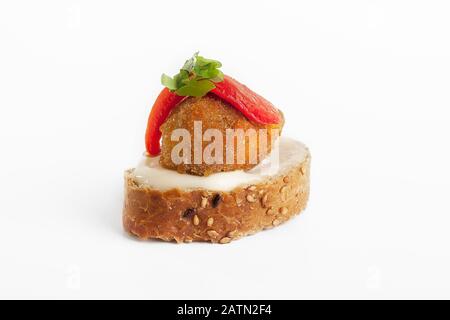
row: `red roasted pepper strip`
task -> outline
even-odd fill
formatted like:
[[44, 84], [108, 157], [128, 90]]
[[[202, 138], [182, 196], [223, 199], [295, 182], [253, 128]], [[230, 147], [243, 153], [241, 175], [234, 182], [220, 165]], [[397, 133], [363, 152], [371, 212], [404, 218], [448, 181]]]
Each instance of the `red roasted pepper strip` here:
[[181, 101], [186, 97], [176, 95], [175, 93], [171, 92], [168, 88], [164, 88], [158, 96], [151, 110], [148, 120], [145, 139], [146, 149], [150, 156], [157, 156], [160, 152], [160, 142], [161, 134], [160, 127], [164, 122], [167, 118], [171, 110]]
[[[211, 91], [211, 92], [230, 104], [244, 115], [248, 120], [261, 124], [276, 124], [282, 121], [279, 111], [268, 101], [231, 77], [225, 75], [223, 81], [215, 83], [216, 88]], [[161, 134], [160, 127], [167, 118], [171, 110], [186, 97], [179, 96], [172, 92], [168, 88], [164, 88], [155, 101], [148, 119], [145, 141], [147, 151], [151, 157], [160, 154], [160, 142]]]
[[280, 113], [271, 103], [236, 80], [226, 75], [225, 74], [223, 82], [215, 83], [216, 88], [210, 91], [225, 101], [229, 103], [243, 114], [248, 120], [261, 124], [279, 124], [282, 120]]

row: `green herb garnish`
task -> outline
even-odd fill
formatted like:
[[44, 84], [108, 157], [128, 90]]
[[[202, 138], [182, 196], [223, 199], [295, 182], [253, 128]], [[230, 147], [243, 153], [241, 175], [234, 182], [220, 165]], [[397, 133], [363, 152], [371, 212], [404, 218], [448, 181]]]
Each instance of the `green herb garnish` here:
[[215, 88], [214, 83], [223, 81], [223, 73], [219, 69], [222, 65], [219, 61], [205, 58], [201, 56], [199, 56], [197, 51], [189, 60], [187, 60], [184, 64], [179, 73], [172, 77], [162, 73], [161, 79], [161, 83], [170, 90], [181, 96], [187, 96], [200, 97], [204, 95]]

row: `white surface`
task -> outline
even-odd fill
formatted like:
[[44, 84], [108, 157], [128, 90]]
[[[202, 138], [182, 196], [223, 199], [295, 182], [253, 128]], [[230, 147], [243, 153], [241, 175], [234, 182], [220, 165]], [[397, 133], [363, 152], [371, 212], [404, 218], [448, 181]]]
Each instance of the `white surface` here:
[[[105, 1], [1, 1], [0, 10], [0, 137], [2, 146], [0, 180], [0, 298], [420, 298], [450, 298], [450, 172], [449, 168], [450, 66], [450, 4], [446, 1], [219, 1], [117, 2]], [[312, 186], [310, 202], [304, 214], [284, 226], [226, 245], [177, 245], [159, 242], [138, 242], [123, 234], [121, 225], [122, 171], [133, 165], [144, 149], [143, 139], [148, 111], [160, 88], [159, 79], [161, 72], [175, 73], [181, 62], [195, 51], [223, 62], [223, 69], [283, 109], [287, 120], [285, 134], [305, 142], [312, 151]]]
[[302, 143], [290, 138], [282, 136], [270, 154], [261, 162], [249, 171], [239, 170], [214, 173], [208, 176], [198, 176], [186, 174], [181, 174], [174, 170], [170, 170], [161, 166], [159, 156], [155, 157], [144, 156], [133, 171], [132, 169], [131, 175], [139, 184], [149, 186], [159, 190], [166, 190], [176, 188], [189, 190], [201, 188], [209, 190], [224, 191], [230, 191], [238, 187], [244, 187], [254, 183], [255, 184], [285, 173], [295, 166], [302, 163], [305, 159], [307, 155], [307, 150]]

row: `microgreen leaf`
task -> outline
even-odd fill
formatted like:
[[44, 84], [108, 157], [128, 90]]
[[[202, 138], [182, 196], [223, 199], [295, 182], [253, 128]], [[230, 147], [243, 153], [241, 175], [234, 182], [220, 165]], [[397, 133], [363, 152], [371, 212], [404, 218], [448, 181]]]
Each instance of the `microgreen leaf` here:
[[193, 69], [196, 62], [197, 57], [198, 59], [198, 53], [200, 52], [196, 52], [190, 59], [186, 60], [181, 70], [185, 70], [189, 72], [191, 72]]
[[201, 56], [199, 56], [197, 51], [190, 59], [186, 60], [179, 73], [172, 77], [163, 74], [160, 82], [170, 90], [181, 96], [190, 96], [199, 97], [204, 95], [215, 88], [214, 82], [222, 82], [224, 76], [221, 70], [218, 69], [223, 65], [219, 61], [205, 58]]
[[190, 80], [186, 81], [185, 85], [175, 91], [178, 95], [182, 96], [186, 96], [199, 97], [203, 96], [210, 91], [215, 88], [215, 86], [213, 82], [209, 80], [203, 79], [205, 80]]
[[224, 74], [219, 70], [218, 69], [218, 74], [213, 78], [209, 79], [214, 82], [219, 82], [223, 81], [224, 77]]
[[177, 88], [177, 83], [176, 79], [173, 78], [165, 74], [162, 74], [161, 79], [161, 83], [165, 86], [171, 90], [176, 90]]
[[201, 66], [209, 65], [213, 65], [216, 68], [220, 68], [222, 65], [219, 61], [205, 58], [201, 56], [198, 56], [198, 52], [196, 58], [196, 65]]

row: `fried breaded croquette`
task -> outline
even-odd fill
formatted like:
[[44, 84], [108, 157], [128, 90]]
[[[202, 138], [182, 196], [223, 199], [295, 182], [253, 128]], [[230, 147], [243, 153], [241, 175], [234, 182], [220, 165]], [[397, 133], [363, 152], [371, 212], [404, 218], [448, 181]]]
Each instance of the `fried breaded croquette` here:
[[185, 173], [201, 176], [207, 176], [213, 173], [237, 170], [248, 170], [252, 168], [265, 158], [272, 148], [274, 138], [279, 136], [284, 123], [284, 119], [280, 124], [270, 125], [264, 125], [251, 122], [241, 113], [226, 102], [212, 94], [199, 98], [189, 97], [176, 106], [160, 128], [162, 135], [162, 145], [160, 162], [163, 167]]

